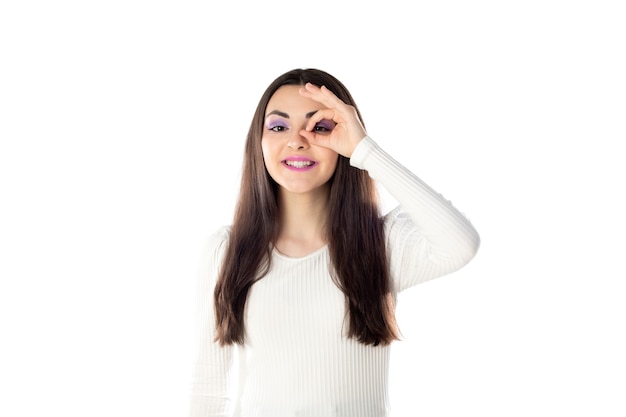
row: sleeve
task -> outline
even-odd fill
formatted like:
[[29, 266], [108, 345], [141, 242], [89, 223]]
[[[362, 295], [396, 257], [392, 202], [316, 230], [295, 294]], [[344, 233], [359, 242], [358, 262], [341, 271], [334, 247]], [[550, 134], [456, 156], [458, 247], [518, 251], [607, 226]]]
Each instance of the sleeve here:
[[479, 235], [468, 219], [449, 202], [379, 147], [371, 138], [365, 137], [354, 151], [350, 160], [352, 166], [366, 170], [370, 176], [379, 183], [398, 201], [400, 206], [390, 212], [385, 218], [386, 241], [392, 279], [397, 292], [431, 279], [451, 273], [466, 265], [475, 255], [480, 245]]
[[190, 407], [190, 417], [228, 417], [231, 403], [230, 392], [230, 380], [233, 361], [233, 346], [227, 346], [223, 347], [214, 341], [215, 331], [213, 292], [226, 241], [228, 237], [228, 228], [222, 228], [207, 239], [202, 251], [198, 268], [196, 291], [196, 315], [195, 319], [196, 327], [196, 344], [192, 372]]

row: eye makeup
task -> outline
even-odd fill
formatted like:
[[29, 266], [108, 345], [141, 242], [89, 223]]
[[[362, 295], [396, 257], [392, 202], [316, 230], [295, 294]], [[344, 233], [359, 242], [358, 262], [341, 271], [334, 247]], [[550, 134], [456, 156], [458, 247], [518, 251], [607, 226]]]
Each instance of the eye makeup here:
[[[282, 130], [291, 128], [288, 120], [289, 116], [285, 114], [281, 113], [277, 111], [273, 111], [266, 117], [265, 121], [265, 125], [266, 129], [271, 130]], [[332, 120], [324, 119], [315, 124], [314, 129], [320, 132], [329, 132], [333, 130], [336, 124]], [[307, 114], [307, 118], [311, 117], [314, 112], [310, 113], [312, 114]]]
[[335, 126], [335, 123], [330, 120], [327, 120], [326, 119], [319, 121], [315, 126], [315, 128], [320, 128], [324, 129], [328, 131], [332, 131]]
[[265, 123], [266, 128], [270, 130], [272, 130], [276, 128], [288, 128], [289, 126], [287, 122], [282, 118], [269, 116], [271, 117], [266, 118]]

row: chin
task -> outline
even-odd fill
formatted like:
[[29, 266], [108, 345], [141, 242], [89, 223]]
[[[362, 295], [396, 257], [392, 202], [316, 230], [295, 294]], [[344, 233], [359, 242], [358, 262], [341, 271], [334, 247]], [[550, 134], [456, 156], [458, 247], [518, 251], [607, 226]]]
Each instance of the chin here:
[[280, 184], [280, 187], [283, 192], [291, 194], [296, 194], [300, 195], [320, 193], [327, 193], [329, 188], [327, 183], [323, 184], [311, 184], [307, 185], [287, 184]]

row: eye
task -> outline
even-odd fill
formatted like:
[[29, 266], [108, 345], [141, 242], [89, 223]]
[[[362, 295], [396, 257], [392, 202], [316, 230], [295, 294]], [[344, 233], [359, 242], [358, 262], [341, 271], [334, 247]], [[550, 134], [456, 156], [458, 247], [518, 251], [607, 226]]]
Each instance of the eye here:
[[288, 129], [288, 125], [284, 120], [278, 119], [274, 119], [272, 120], [268, 120], [266, 123], [266, 128], [271, 131], [276, 132], [282, 132], [287, 130]]
[[270, 126], [268, 129], [275, 132], [281, 132], [286, 130], [286, 127], [282, 125], [273, 125], [275, 126]]
[[332, 131], [334, 127], [334, 123], [331, 122], [327, 120], [322, 120], [322, 121], [316, 124], [313, 130], [316, 132], [321, 133], [327, 133]]

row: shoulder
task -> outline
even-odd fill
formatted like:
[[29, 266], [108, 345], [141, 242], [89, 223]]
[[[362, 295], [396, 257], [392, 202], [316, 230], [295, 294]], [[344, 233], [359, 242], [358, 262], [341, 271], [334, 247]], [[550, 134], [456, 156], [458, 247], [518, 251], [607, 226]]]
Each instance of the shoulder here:
[[201, 303], [208, 302], [212, 299], [213, 288], [218, 278], [220, 267], [224, 256], [230, 230], [230, 227], [221, 227], [205, 237], [202, 247], [197, 267], [196, 280], [196, 288], [197, 294]]
[[388, 254], [393, 257], [393, 253], [397, 256], [408, 251], [409, 256], [415, 256], [410, 254], [415, 248], [423, 244], [424, 236], [421, 229], [419, 228], [408, 213], [403, 208], [399, 206], [383, 216], [383, 226], [385, 238], [385, 243]]
[[211, 233], [205, 238], [202, 249], [201, 266], [211, 265], [216, 266], [221, 262], [225, 252], [228, 240], [229, 240], [231, 227], [229, 226], [222, 226]]
[[398, 232], [399, 231], [406, 231], [410, 230], [413, 231], [417, 229], [415, 224], [408, 213], [402, 209], [403, 208], [399, 206], [383, 216], [384, 229], [387, 236]]
[[204, 243], [205, 248], [212, 248], [216, 249], [220, 247], [225, 246], [230, 236], [231, 226], [222, 226], [217, 229], [207, 236]]

